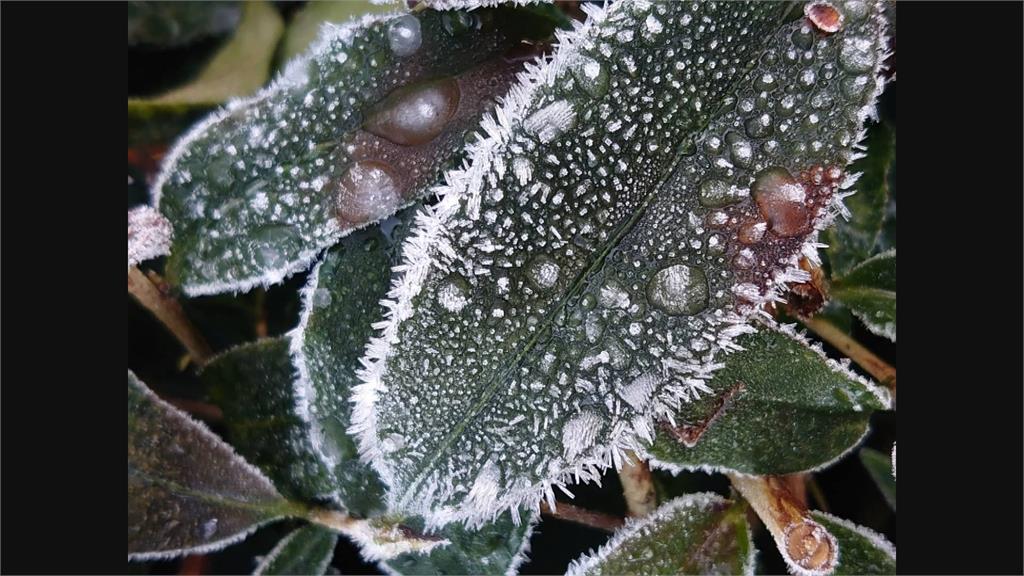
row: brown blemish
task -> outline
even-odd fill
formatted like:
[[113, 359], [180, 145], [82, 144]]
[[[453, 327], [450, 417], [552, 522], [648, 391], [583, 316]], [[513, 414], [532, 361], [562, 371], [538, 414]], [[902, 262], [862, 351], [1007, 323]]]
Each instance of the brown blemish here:
[[805, 15], [812, 26], [823, 33], [830, 34], [837, 32], [842, 26], [844, 18], [840, 11], [828, 2], [819, 1], [806, 4], [804, 10]]
[[696, 424], [686, 424], [676, 427], [665, 421], [660, 422], [664, 429], [673, 437], [688, 448], [693, 448], [705, 432], [731, 404], [734, 397], [745, 389], [743, 382], [738, 382], [718, 398], [713, 411], [704, 421]]
[[799, 523], [788, 526], [785, 533], [784, 542], [787, 554], [794, 563], [809, 571], [830, 571], [834, 566], [837, 555], [834, 546], [834, 542], [826, 530], [819, 524], [811, 520], [805, 520]]
[[801, 269], [809, 273], [811, 277], [807, 282], [791, 285], [790, 292], [787, 296], [786, 309], [790, 314], [799, 318], [810, 318], [822, 309], [828, 298], [828, 286], [827, 281], [821, 268], [812, 264], [805, 258], [801, 258], [799, 263]]

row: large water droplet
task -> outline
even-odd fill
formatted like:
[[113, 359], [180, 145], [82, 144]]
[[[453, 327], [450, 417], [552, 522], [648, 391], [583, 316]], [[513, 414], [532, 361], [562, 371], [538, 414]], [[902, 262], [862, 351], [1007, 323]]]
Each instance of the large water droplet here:
[[467, 12], [461, 11], [448, 11], [443, 13], [442, 18], [442, 24], [447, 33], [453, 36], [459, 36], [466, 33], [478, 25], [477, 17]]
[[781, 167], [770, 167], [758, 173], [751, 188], [754, 197], [760, 210], [767, 220], [772, 232], [783, 237], [793, 236], [810, 231], [811, 225], [811, 214], [806, 204], [806, 191], [803, 185], [796, 181], [786, 169]]
[[386, 98], [366, 120], [364, 127], [367, 131], [401, 145], [416, 145], [428, 142], [441, 133], [458, 108], [460, 93], [458, 82], [452, 78], [445, 78], [399, 89]]
[[401, 197], [397, 183], [388, 165], [375, 161], [360, 161], [351, 166], [340, 179], [336, 196], [337, 215], [343, 220], [352, 224], [360, 224], [380, 218], [393, 212], [400, 205]]
[[438, 303], [446, 310], [450, 312], [458, 312], [462, 310], [469, 301], [470, 287], [468, 283], [464, 277], [457, 273], [453, 273], [446, 277], [441, 283], [437, 290], [437, 295]]
[[560, 267], [557, 262], [545, 255], [538, 255], [529, 262], [526, 268], [527, 277], [532, 285], [538, 289], [545, 290], [552, 288], [558, 282], [560, 271]]
[[414, 16], [408, 14], [397, 18], [392, 22], [388, 29], [387, 34], [389, 45], [394, 54], [401, 57], [408, 56], [415, 53], [421, 45], [422, 41], [421, 28], [420, 21]]
[[737, 203], [747, 196], [747, 190], [731, 185], [725, 181], [714, 179], [703, 181], [700, 186], [699, 195], [699, 200], [702, 205], [709, 207], [722, 207]]
[[816, 29], [829, 34], [837, 32], [842, 26], [843, 22], [843, 15], [830, 3], [826, 1], [820, 1], [807, 3], [804, 8], [804, 13], [808, 20]]
[[682, 264], [675, 264], [659, 270], [651, 279], [647, 287], [647, 297], [651, 304], [671, 315], [692, 315], [704, 310], [707, 306], [709, 295], [708, 281], [702, 269]]

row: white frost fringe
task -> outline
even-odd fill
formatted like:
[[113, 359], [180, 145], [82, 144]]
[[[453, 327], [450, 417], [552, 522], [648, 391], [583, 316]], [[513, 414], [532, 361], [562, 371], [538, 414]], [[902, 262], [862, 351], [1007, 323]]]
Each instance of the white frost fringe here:
[[[390, 508], [406, 507], [425, 516], [429, 526], [440, 526], [455, 520], [475, 525], [491, 520], [507, 508], [517, 520], [516, 510], [522, 506], [537, 511], [542, 497], [554, 508], [554, 485], [564, 490], [567, 481], [598, 481], [602, 471], [614, 465], [618, 470], [626, 460], [625, 450], [643, 450], [644, 431], [635, 424], [616, 428], [608, 445], [593, 447], [588, 456], [532, 485], [483, 502], [467, 501], [456, 507], [433, 508], [429, 502], [437, 486], [418, 489], [419, 502], [404, 502], [412, 496], [407, 487], [396, 487], [396, 472], [384, 456], [378, 437], [378, 423], [375, 408], [379, 395], [387, 390], [383, 380], [393, 345], [398, 342], [398, 326], [415, 314], [412, 301], [419, 293], [432, 266], [441, 258], [454, 259], [458, 256], [446, 238], [447, 225], [462, 205], [477, 206], [485, 177], [501, 162], [499, 154], [512, 137], [514, 126], [526, 118], [542, 86], [551, 86], [578, 55], [578, 44], [586, 45], [597, 27], [630, 5], [630, 1], [607, 5], [581, 4], [588, 17], [584, 23], [575, 22], [572, 31], [557, 31], [557, 48], [550, 58], [527, 64], [502, 102], [480, 122], [484, 137], [468, 147], [463, 167], [445, 173], [445, 183], [432, 189], [441, 201], [416, 215], [415, 228], [402, 247], [402, 262], [392, 269], [396, 277], [383, 305], [386, 309], [384, 319], [373, 326], [381, 332], [368, 342], [358, 375], [362, 382], [353, 389], [353, 423], [349, 430], [356, 436], [362, 459], [373, 466], [389, 488], [388, 501]], [[763, 303], [782, 301], [789, 284], [807, 281], [810, 276], [798, 266], [801, 255], [820, 265], [818, 233], [829, 225], [837, 214], [846, 213], [839, 193], [814, 221], [814, 230], [800, 249], [774, 278], [774, 284], [747, 307], [727, 318], [718, 345], [726, 353], [739, 349], [733, 339], [752, 330], [748, 322], [757, 315], [767, 322], [775, 322], [763, 309]], [[875, 90], [857, 114], [861, 124], [856, 141], [865, 139], [864, 120], [877, 117], [875, 104], [884, 87], [883, 64], [887, 42], [884, 19], [878, 7], [875, 16], [882, 25]], [[659, 413], [685, 399], [680, 390], [669, 390], [653, 403]], [[839, 188], [848, 190], [857, 179], [851, 175]], [[710, 364], [706, 376], [722, 365]], [[656, 414], [647, 413], [647, 421]]]
[[[725, 502], [725, 499], [714, 493], [706, 492], [686, 495], [674, 499], [664, 504], [647, 516], [640, 518], [629, 518], [624, 526], [615, 532], [611, 539], [598, 549], [584, 554], [569, 565], [565, 576], [582, 576], [594, 570], [621, 546], [644, 529], [662, 522], [670, 521], [677, 512], [685, 508], [706, 506]], [[743, 568], [743, 575], [753, 575], [756, 564], [756, 548], [753, 543], [749, 525], [747, 523], [747, 541], [751, 543]]]

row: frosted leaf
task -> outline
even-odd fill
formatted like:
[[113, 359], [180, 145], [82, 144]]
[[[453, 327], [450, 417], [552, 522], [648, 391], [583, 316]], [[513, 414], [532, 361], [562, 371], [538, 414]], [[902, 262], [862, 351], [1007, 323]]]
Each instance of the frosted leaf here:
[[529, 29], [541, 35], [553, 26], [547, 18], [520, 10], [493, 8], [477, 25], [455, 34], [446, 27], [444, 13], [424, 11], [413, 14], [369, 15], [342, 25], [326, 24], [311, 49], [290, 62], [271, 85], [248, 99], [234, 101], [193, 128], [172, 148], [153, 187], [154, 204], [173, 222], [177, 234], [167, 266], [167, 278], [191, 295], [243, 290], [273, 284], [310, 265], [318, 253], [352, 231], [387, 216], [425, 194], [437, 180], [439, 168], [459, 157], [469, 130], [477, 127], [480, 115], [510, 86], [524, 59], [503, 57]]
[[272, 338], [235, 347], [215, 357], [202, 369], [201, 378], [209, 391], [211, 400], [222, 408], [227, 439], [240, 454], [268, 475], [286, 496], [309, 502], [330, 495], [335, 489], [336, 481], [331, 471], [321, 462], [308, 437], [313, 431], [308, 423], [302, 419], [297, 406], [298, 399], [294, 384], [296, 374], [290, 357], [288, 339]]
[[254, 570], [253, 574], [259, 576], [302, 574], [317, 575], [324, 575], [333, 557], [338, 537], [336, 533], [315, 525], [309, 525], [296, 529], [287, 535], [268, 553]]
[[472, 11], [482, 8], [499, 6], [503, 5], [524, 6], [534, 4], [544, 4], [553, 3], [553, 0], [423, 0], [424, 4], [435, 10], [463, 10]]
[[129, 268], [149, 259], [169, 254], [173, 231], [170, 223], [156, 210], [148, 206], [138, 206], [128, 211], [128, 264]]
[[655, 442], [648, 450], [653, 466], [673, 471], [694, 470], [736, 471], [745, 474], [780, 475], [824, 468], [839, 460], [858, 445], [867, 433], [872, 412], [890, 408], [890, 394], [824, 355], [820, 347], [812, 344], [788, 326], [777, 327], [761, 326], [756, 333], [741, 335], [736, 342], [743, 349], [722, 358], [723, 365], [707, 383], [712, 392], [697, 401], [682, 405], [672, 415], [671, 422], [660, 423]]
[[606, 544], [574, 561], [567, 570], [567, 576], [638, 574], [754, 574], [756, 552], [745, 513], [747, 507], [732, 502], [712, 493], [689, 494], [667, 502], [645, 517], [638, 519], [630, 519]]
[[836, 540], [839, 547], [839, 554], [837, 564], [831, 574], [839, 576], [870, 574], [896, 574], [896, 549], [885, 537], [867, 528], [820, 511], [811, 511], [810, 514], [817, 522], [821, 523]]
[[128, 378], [128, 560], [158, 559], [217, 550], [244, 538], [262, 524], [302, 511], [285, 500], [263, 474], [240, 457], [225, 443], [200, 423], [160, 399], [129, 371]]
[[853, 313], [873, 333], [896, 342], [896, 249], [894, 248], [871, 257], [855, 266], [844, 276], [833, 279], [831, 294], [834, 299], [850, 308]]
[[[793, 41], [801, 22], [780, 23], [784, 5], [765, 3], [621, 3], [587, 8], [590, 20], [562, 36], [554, 58], [531, 67], [482, 130], [487, 137], [469, 147], [469, 161], [435, 190], [442, 200], [419, 217], [403, 251], [379, 334], [366, 348], [351, 429], [359, 437], [361, 451], [387, 484], [389, 509], [425, 515], [434, 526], [456, 521], [478, 524], [504, 509], [535, 507], [554, 485], [596, 479], [603, 468], [620, 463], [625, 449], [642, 450], [653, 441], [658, 422], [670, 418], [681, 405], [724, 393], [708, 384], [766, 302], [778, 299], [788, 283], [807, 280], [798, 258], [817, 252], [817, 233], [838, 210], [838, 194], [854, 150], [829, 137], [839, 129], [859, 135], [881, 85], [871, 73], [861, 91], [845, 93], [840, 87], [851, 74], [837, 65], [842, 37], [867, 38], [875, 48], [873, 66], [880, 68], [884, 37], [881, 11], [797, 52]], [[700, 184], [709, 178], [748, 192], [723, 205], [708, 206], [700, 202]], [[443, 294], [455, 274], [466, 282], [466, 303], [453, 312]], [[595, 90], [580, 81], [592, 60], [608, 73], [608, 91]], [[798, 79], [806, 69], [818, 70], [813, 90], [802, 91]], [[648, 374], [650, 390], [618, 393]], [[659, 35], [646, 33], [651, 14], [665, 27]], [[748, 135], [748, 119], [771, 119]], [[813, 107], [812, 98], [827, 94], [830, 106]], [[393, 435], [406, 439], [400, 448], [383, 441]], [[528, 180], [522, 171], [520, 157], [532, 166]], [[776, 109], [787, 97], [792, 101], [780, 114]], [[584, 421], [599, 423], [578, 434]]]

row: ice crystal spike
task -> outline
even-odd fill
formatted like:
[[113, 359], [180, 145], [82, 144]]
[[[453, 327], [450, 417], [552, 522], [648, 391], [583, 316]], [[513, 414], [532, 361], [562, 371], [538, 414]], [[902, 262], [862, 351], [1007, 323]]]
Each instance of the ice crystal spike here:
[[[817, 37], [804, 20], [783, 24], [780, 4], [619, 2], [603, 7], [588, 6], [589, 21], [564, 34], [552, 58], [532, 66], [481, 130], [486, 137], [469, 147], [469, 160], [434, 190], [442, 200], [421, 217], [406, 243], [378, 336], [367, 347], [352, 421], [362, 452], [388, 486], [390, 508], [423, 514], [435, 525], [459, 520], [474, 524], [521, 505], [534, 507], [556, 484], [596, 478], [601, 469], [619, 462], [624, 449], [643, 449], [654, 437], [654, 421], [711, 392], [706, 383], [764, 303], [778, 299], [788, 282], [807, 280], [797, 259], [816, 255], [816, 235], [838, 209], [836, 197], [865, 119], [873, 112], [885, 42], [881, 7], [846, 19], [839, 32]], [[727, 198], [710, 205], [700, 202], [703, 181], [721, 182]], [[765, 222], [763, 236], [747, 244], [737, 241], [742, 227]]]
[[522, 10], [500, 7], [474, 13], [475, 25], [455, 33], [446, 24], [447, 13], [431, 11], [370, 15], [343, 25], [326, 24], [312, 48], [292, 61], [271, 85], [248, 99], [234, 101], [192, 129], [173, 147], [153, 187], [154, 203], [174, 225], [177, 233], [167, 268], [167, 277], [191, 295], [242, 291], [275, 283], [308, 267], [319, 253], [353, 230], [386, 217], [424, 194], [437, 180], [440, 169], [460, 156], [469, 130], [478, 126], [479, 118], [507, 88], [524, 63], [503, 57], [528, 31], [551, 31], [552, 22]]

